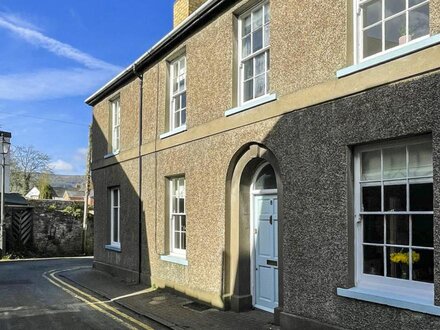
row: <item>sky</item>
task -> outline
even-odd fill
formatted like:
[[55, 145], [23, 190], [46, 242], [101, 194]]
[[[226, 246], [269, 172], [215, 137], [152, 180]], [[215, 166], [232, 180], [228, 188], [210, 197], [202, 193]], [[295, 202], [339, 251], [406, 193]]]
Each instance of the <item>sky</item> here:
[[88, 140], [88, 129], [92, 116], [92, 108], [85, 104], [84, 100], [144, 53], [172, 29], [172, 7], [174, 0], [9, 0], [0, 0], [0, 130], [12, 132], [12, 146], [26, 146], [31, 145], [50, 156], [54, 174], [84, 174]]

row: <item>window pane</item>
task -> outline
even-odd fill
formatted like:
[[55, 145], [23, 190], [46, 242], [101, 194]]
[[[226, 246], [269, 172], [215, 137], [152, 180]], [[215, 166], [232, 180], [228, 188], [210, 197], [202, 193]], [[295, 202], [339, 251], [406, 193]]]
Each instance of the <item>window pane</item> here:
[[265, 94], [265, 74], [258, 76], [255, 79], [255, 97], [257, 97], [261, 96]]
[[373, 246], [368, 246], [364, 245], [363, 248], [364, 260], [363, 267], [363, 271], [365, 274], [380, 275], [384, 275], [383, 249], [383, 247]]
[[392, 185], [388, 186], [384, 186], [384, 211], [406, 211], [406, 204], [407, 198], [406, 189], [406, 185]]
[[184, 198], [179, 198], [179, 213], [184, 213], [185, 211], [185, 205], [184, 201], [185, 202]]
[[174, 117], [174, 128], [180, 127], [181, 126], [180, 119], [180, 111], [176, 111], [178, 112], [175, 112]]
[[270, 7], [267, 3], [264, 7], [264, 22], [267, 23], [270, 21]]
[[403, 14], [389, 20], [385, 22], [385, 49], [390, 49], [399, 45], [406, 43], [406, 16], [407, 15]]
[[255, 52], [261, 49], [263, 44], [263, 32], [262, 28], [259, 29], [253, 32], [253, 44], [252, 51]]
[[362, 190], [362, 210], [365, 211], [381, 211], [381, 187], [379, 186], [375, 186], [371, 187], [363, 187]]
[[180, 217], [179, 215], [175, 215], [173, 216], [174, 220], [174, 231], [180, 231]]
[[380, 174], [381, 166], [381, 154], [380, 149], [376, 151], [366, 152], [362, 153], [362, 158], [361, 162], [362, 167], [361, 180], [376, 180], [381, 179], [381, 172]]
[[180, 232], [175, 232], [174, 235], [174, 247], [175, 249], [179, 249], [181, 248], [180, 241]]
[[265, 72], [265, 58], [266, 54], [264, 53], [261, 54], [255, 57], [255, 75], [258, 75], [264, 72]]
[[411, 7], [420, 3], [424, 2], [426, 0], [409, 0], [409, 7]]
[[382, 25], [378, 25], [373, 27], [363, 32], [363, 56], [364, 58], [375, 54], [382, 51]]
[[182, 110], [181, 113], [181, 123], [183, 126], [186, 122], [186, 110]]
[[174, 96], [174, 110], [179, 110], [181, 106], [180, 103], [180, 96], [176, 96], [175, 98]]
[[433, 283], [433, 250], [425, 250], [419, 249], [417, 250], [413, 250], [412, 258], [413, 260], [413, 280], [418, 281]]
[[412, 215], [412, 245], [416, 246], [433, 247], [433, 215]]
[[387, 247], [387, 276], [390, 277], [404, 279], [409, 279], [409, 256], [408, 249], [406, 248]]
[[178, 213], [178, 199], [174, 197], [172, 199], [172, 212], [174, 213]]
[[244, 36], [250, 33], [251, 31], [251, 17], [250, 15], [246, 17], [242, 20], [242, 36]]
[[111, 192], [113, 192], [113, 206], [118, 206], [119, 204], [119, 190], [117, 189], [115, 189]]
[[364, 242], [369, 243], [384, 243], [384, 217], [381, 215], [363, 215], [363, 230]]
[[181, 231], [186, 231], [186, 217], [187, 216], [183, 215], [181, 217], [180, 215], [181, 223]]
[[246, 37], [242, 40], [242, 56], [243, 58], [247, 56], [251, 53], [251, 37], [250, 35]]
[[253, 58], [244, 62], [244, 80], [248, 80], [249, 78], [253, 77]]
[[432, 154], [432, 142], [427, 143], [408, 146], [409, 158], [409, 177], [418, 176], [431, 176], [433, 172], [432, 167], [433, 169]]
[[398, 13], [405, 10], [406, 8], [406, 0], [385, 0], [385, 17], [389, 17], [390, 16]]
[[409, 33], [412, 39], [415, 39], [429, 34], [429, 3], [420, 7], [418, 7], [409, 11]]
[[186, 250], [186, 233], [184, 232], [182, 233], [181, 234], [181, 249]]
[[185, 88], [185, 77], [184, 75], [180, 77], [179, 84], [179, 91], [183, 91]]
[[396, 147], [398, 148], [383, 149], [383, 168], [384, 174], [383, 172], [384, 179], [400, 178], [404, 178], [407, 176], [406, 167], [406, 147]]
[[265, 25], [264, 28], [264, 47], [268, 46], [270, 41], [270, 32], [269, 25]]
[[119, 242], [119, 225], [118, 220], [119, 216], [119, 212], [118, 208], [113, 208], [113, 241], [115, 242]]
[[262, 23], [263, 15], [263, 8], [261, 7], [253, 12], [253, 29], [254, 31], [260, 27], [261, 27]]
[[255, 182], [255, 189], [257, 190], [270, 189], [276, 189], [277, 187], [276, 183], [276, 179], [274, 171], [271, 165], [266, 165], [260, 172]]
[[382, 16], [382, 1], [380, 0], [375, 0], [377, 1], [372, 1], [364, 5], [363, 6], [363, 27], [365, 27], [375, 23], [381, 20]]
[[243, 97], [244, 101], [247, 101], [253, 98], [253, 81], [251, 78], [251, 80], [244, 82], [243, 93], [244, 94]]
[[388, 244], [405, 245], [409, 245], [409, 220], [408, 216], [404, 215], [386, 215], [386, 222], [387, 242]]
[[181, 99], [181, 108], [186, 108], [186, 92], [185, 92], [183, 93], [182, 93], [180, 97]]
[[410, 211], [433, 211], [433, 183], [425, 183], [423, 184], [410, 184]]

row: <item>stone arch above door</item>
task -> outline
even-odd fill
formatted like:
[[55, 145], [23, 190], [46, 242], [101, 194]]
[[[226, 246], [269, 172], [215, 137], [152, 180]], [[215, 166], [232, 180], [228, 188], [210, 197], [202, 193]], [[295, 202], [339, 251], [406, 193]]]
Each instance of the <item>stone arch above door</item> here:
[[[275, 171], [280, 207], [282, 203], [283, 189], [278, 162], [275, 156], [268, 148], [258, 143], [249, 143], [238, 150], [233, 157], [228, 168], [226, 186], [226, 211], [224, 272], [223, 295], [226, 305], [236, 312], [252, 309], [252, 296], [250, 284], [250, 229], [250, 188], [257, 168], [264, 163], [269, 163]], [[280, 295], [279, 308], [274, 312], [277, 319], [278, 312], [282, 307], [282, 245], [279, 243], [279, 287]], [[282, 207], [279, 209], [279, 237], [282, 238]]]

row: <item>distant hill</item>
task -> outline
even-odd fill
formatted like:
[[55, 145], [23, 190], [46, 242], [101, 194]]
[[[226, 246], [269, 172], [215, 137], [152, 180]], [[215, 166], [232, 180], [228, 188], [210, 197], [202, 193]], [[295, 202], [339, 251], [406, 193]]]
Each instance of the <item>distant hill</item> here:
[[50, 183], [52, 187], [73, 188], [79, 187], [79, 186], [83, 187], [85, 180], [85, 176], [83, 175], [57, 175], [53, 174], [49, 176]]

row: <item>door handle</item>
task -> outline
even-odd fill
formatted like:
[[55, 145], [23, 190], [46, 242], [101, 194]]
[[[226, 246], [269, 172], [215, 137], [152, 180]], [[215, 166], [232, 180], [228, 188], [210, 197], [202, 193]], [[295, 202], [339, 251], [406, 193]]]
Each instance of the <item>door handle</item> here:
[[269, 222], [272, 226], [272, 221], [273, 223], [272, 218], [272, 214], [269, 219]]

